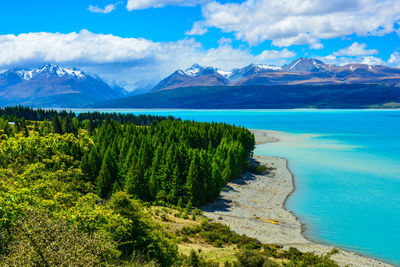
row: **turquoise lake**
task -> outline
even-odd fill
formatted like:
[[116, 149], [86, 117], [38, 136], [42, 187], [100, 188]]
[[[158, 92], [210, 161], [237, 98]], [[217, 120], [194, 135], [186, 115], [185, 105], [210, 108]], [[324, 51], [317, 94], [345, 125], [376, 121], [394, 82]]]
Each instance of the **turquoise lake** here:
[[224, 122], [256, 129], [267, 129], [287, 132], [297, 138], [298, 142], [276, 142], [257, 146], [255, 153], [259, 154], [280, 156], [288, 159], [290, 169], [294, 173], [296, 189], [287, 201], [287, 208], [294, 212], [306, 226], [305, 234], [310, 240], [334, 245], [395, 264], [400, 265], [400, 110], [394, 110], [192, 110], [101, 110], [127, 113], [169, 115], [191, 120]]

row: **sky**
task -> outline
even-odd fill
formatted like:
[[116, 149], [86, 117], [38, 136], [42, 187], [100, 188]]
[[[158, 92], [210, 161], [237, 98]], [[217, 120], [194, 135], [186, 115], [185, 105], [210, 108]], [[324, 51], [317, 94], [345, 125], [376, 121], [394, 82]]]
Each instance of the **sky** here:
[[341, 65], [354, 62], [400, 67], [400, 0], [175, 0], [71, 0], [67, 1], [51, 0], [0, 0], [0, 70], [37, 67], [50, 63], [66, 67], [76, 67], [98, 75], [108, 81], [119, 83], [131, 90], [156, 83], [177, 69], [186, 69], [195, 63], [227, 70], [243, 67], [251, 63], [281, 65], [288, 63], [300, 57], [317, 58], [327, 63]]

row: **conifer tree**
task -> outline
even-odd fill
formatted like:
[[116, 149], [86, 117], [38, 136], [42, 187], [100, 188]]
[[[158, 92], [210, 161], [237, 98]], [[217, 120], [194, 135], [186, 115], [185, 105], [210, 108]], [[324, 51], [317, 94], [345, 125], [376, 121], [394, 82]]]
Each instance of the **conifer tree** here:
[[132, 166], [128, 172], [125, 184], [125, 191], [129, 194], [133, 196], [137, 196], [139, 197], [143, 196], [144, 191], [143, 193], [142, 187], [143, 183], [143, 174], [141, 170], [140, 165], [141, 164], [137, 163], [133, 165]]
[[89, 121], [87, 130], [88, 130], [89, 135], [93, 135], [93, 134], [95, 127], [92, 117], [91, 119], [90, 117]]
[[193, 199], [194, 204], [196, 205], [201, 204], [202, 200], [203, 189], [203, 185], [201, 181], [200, 180], [200, 160], [197, 151], [194, 151], [192, 160], [189, 169], [187, 178], [187, 182], [186, 186], [189, 194], [189, 199]]
[[63, 132], [61, 124], [58, 116], [56, 116], [58, 115], [54, 116], [53, 121], [53, 133], [62, 134], [63, 134]]
[[96, 181], [96, 192], [100, 197], [104, 198], [108, 198], [110, 195], [113, 189], [114, 182], [118, 179], [117, 175], [118, 175], [117, 165], [115, 160], [112, 155], [112, 150], [111, 146], [109, 146], [104, 157], [99, 174]]
[[34, 126], [34, 130], [35, 132], [39, 132], [39, 126], [37, 121], [35, 121]]

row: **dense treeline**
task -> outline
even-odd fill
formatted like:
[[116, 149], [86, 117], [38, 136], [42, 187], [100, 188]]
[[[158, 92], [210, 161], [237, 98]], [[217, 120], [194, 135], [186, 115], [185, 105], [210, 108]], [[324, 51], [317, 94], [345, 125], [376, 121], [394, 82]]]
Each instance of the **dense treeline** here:
[[22, 120], [39, 121], [53, 121], [57, 117], [61, 119], [70, 118], [71, 120], [75, 118], [80, 122], [89, 121], [96, 127], [107, 119], [116, 121], [123, 124], [130, 122], [136, 125], [150, 125], [154, 121], [161, 121], [166, 119], [173, 120], [175, 119], [171, 116], [165, 117], [166, 116], [140, 115], [136, 115], [128, 113], [120, 113], [112, 112], [114, 113], [94, 112], [82, 112], [77, 115], [73, 111], [68, 112], [64, 110], [59, 111], [52, 109], [40, 109], [42, 108], [35, 109], [23, 106], [18, 106], [14, 107], [10, 107], [0, 108], [0, 117], [9, 120], [7, 121], [17, 122]]
[[95, 146], [86, 152], [82, 158], [81, 167], [87, 179], [95, 184], [98, 195], [107, 199], [113, 192], [123, 190], [135, 197], [148, 201], [159, 201], [182, 205], [190, 202], [194, 205], [199, 205], [210, 201], [217, 197], [222, 187], [230, 180], [236, 178], [246, 169], [249, 156], [254, 146], [254, 137], [247, 129], [220, 123], [205, 123], [164, 120], [160, 122], [153, 122], [150, 127], [138, 127], [130, 123], [122, 125], [114, 121], [108, 121], [95, 131], [93, 138]]
[[21, 106], [17, 106], [15, 107], [8, 107], [0, 108], [0, 116], [11, 121], [14, 121], [14, 119], [19, 119], [23, 118], [26, 120], [37, 121], [52, 120], [56, 115], [63, 118], [67, 116], [72, 118], [76, 116], [75, 113], [64, 111], [66, 110], [58, 111], [53, 109], [49, 110], [45, 109], [34, 109], [29, 107]]
[[[187, 121], [175, 120], [171, 117], [162, 117], [158, 116], [109, 113], [81, 113], [77, 116], [73, 113], [62, 112], [58, 113], [53, 110], [34, 109], [18, 106], [20, 107], [2, 109], [0, 114], [5, 118], [13, 116], [15, 125], [14, 130], [4, 120], [0, 121], [0, 125], [4, 125], [4, 133], [10, 136], [16, 132], [23, 132], [24, 136], [28, 136], [28, 124], [24, 117], [24, 113], [30, 118], [44, 119], [43, 123], [33, 122], [34, 129], [42, 136], [46, 136], [50, 133], [62, 134], [71, 133], [77, 136], [80, 129], [85, 129], [93, 138], [95, 145], [76, 159], [81, 161], [81, 168], [87, 179], [95, 185], [97, 194], [106, 199], [110, 197], [112, 193], [122, 190], [137, 198], [149, 201], [157, 201], [183, 205], [199, 205], [210, 201], [217, 197], [222, 187], [230, 180], [238, 177], [247, 167], [248, 157], [254, 147], [254, 138], [250, 132], [244, 128], [229, 125], [221, 123], [202, 123]], [[52, 117], [52, 123], [46, 120]]]

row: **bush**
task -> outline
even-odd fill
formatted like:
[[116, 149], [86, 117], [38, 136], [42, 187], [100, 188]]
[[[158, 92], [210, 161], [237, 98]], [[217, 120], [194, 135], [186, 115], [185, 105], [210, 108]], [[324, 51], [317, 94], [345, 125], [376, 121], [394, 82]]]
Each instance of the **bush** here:
[[192, 213], [194, 214], [192, 215], [202, 215], [202, 211], [201, 210], [196, 208], [197, 209], [194, 209]]
[[220, 240], [216, 240], [213, 244], [214, 247], [221, 248], [223, 247], [223, 242]]
[[220, 265], [219, 264], [214, 262], [205, 260], [204, 258], [193, 250], [192, 250], [189, 256], [183, 256], [182, 258], [182, 262], [180, 266], [191, 267], [217, 267]]
[[91, 266], [111, 264], [119, 257], [119, 253], [116, 248], [117, 244], [101, 233], [96, 233], [90, 234], [79, 231], [77, 227], [66, 222], [49, 216], [43, 213], [30, 212], [25, 216], [17, 221], [17, 225], [13, 230], [15, 237], [15, 241], [9, 246], [9, 253], [0, 259], [1, 265], [10, 266], [76, 266], [80, 265], [85, 266]]
[[245, 250], [240, 252], [235, 255], [237, 259], [239, 262], [239, 266], [242, 267], [262, 267], [266, 266], [271, 267], [279, 266], [278, 264], [270, 260], [263, 255], [259, 252], [247, 250]]
[[329, 258], [330, 257], [329, 253], [327, 256], [320, 256], [313, 253], [308, 252], [304, 253], [295, 248], [291, 247], [290, 247], [288, 251], [284, 251], [284, 253], [282, 253], [282, 257], [286, 258], [291, 260], [291, 263], [287, 266], [315, 266], [334, 267], [338, 266], [337, 263]]
[[220, 223], [213, 222], [203, 221], [201, 225], [194, 227], [184, 227], [180, 230], [176, 231], [176, 235], [201, 236], [207, 243], [215, 245], [215, 244], [222, 245], [226, 244], [227, 245], [236, 244], [239, 248], [254, 249], [260, 249], [262, 246], [261, 242], [253, 238], [248, 237], [244, 235], [240, 235], [231, 231], [228, 227]]
[[265, 174], [266, 174], [271, 171], [272, 168], [270, 168], [265, 165], [260, 165], [256, 167], [255, 170], [256, 173], [264, 175]]

